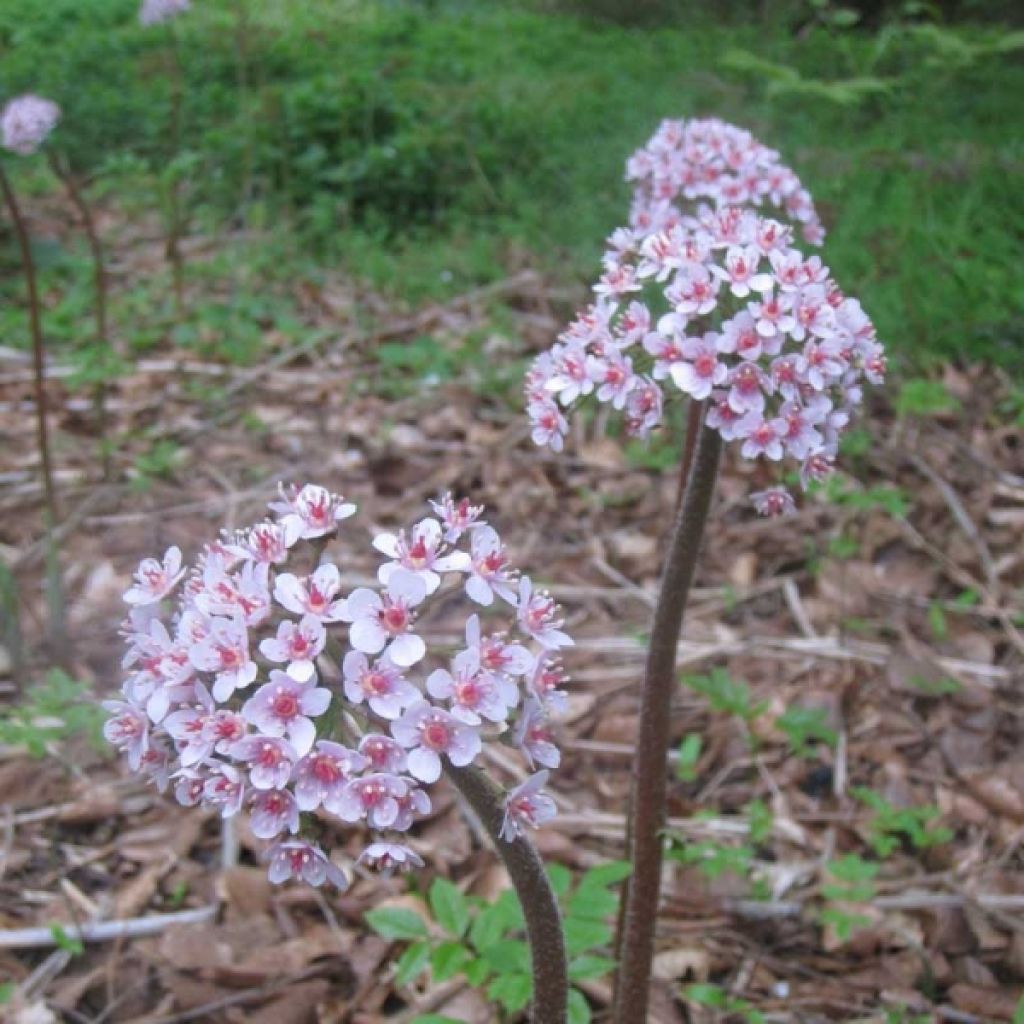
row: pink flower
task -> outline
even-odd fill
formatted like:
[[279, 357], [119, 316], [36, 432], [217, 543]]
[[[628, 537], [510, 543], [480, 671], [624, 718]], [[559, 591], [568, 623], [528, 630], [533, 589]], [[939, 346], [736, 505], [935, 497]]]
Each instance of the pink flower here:
[[557, 655], [550, 651], [542, 651], [536, 658], [527, 677], [527, 686], [531, 694], [543, 705], [558, 713], [563, 713], [567, 706], [567, 693], [561, 688], [567, 680]]
[[568, 429], [568, 423], [555, 402], [549, 400], [531, 402], [528, 411], [532, 426], [531, 436], [535, 444], [549, 447], [557, 452], [562, 450], [564, 443], [564, 437]]
[[452, 716], [472, 725], [480, 725], [481, 717], [496, 723], [504, 722], [508, 715], [508, 708], [497, 681], [481, 672], [478, 655], [472, 651], [462, 651], [452, 660], [452, 671], [437, 669], [429, 675], [426, 681], [426, 689], [432, 698], [450, 701]]
[[403, 716], [392, 724], [391, 731], [396, 740], [408, 749], [408, 771], [416, 778], [427, 783], [435, 782], [441, 774], [441, 754], [446, 754], [454, 765], [461, 767], [470, 764], [481, 750], [480, 736], [474, 729], [451, 714], [422, 701], [407, 710]]
[[281, 573], [275, 578], [274, 599], [285, 609], [299, 615], [312, 615], [326, 623], [342, 621], [343, 601], [336, 598], [341, 586], [339, 569], [334, 565], [328, 563], [321, 565], [304, 583], [292, 573]]
[[400, 813], [399, 799], [407, 794], [409, 786], [405, 780], [395, 775], [384, 773], [375, 773], [348, 781], [336, 794], [332, 793], [325, 802], [326, 808], [344, 821], [353, 822], [365, 819], [372, 828], [382, 830], [392, 828]]
[[564, 621], [558, 617], [561, 609], [546, 591], [534, 591], [530, 577], [523, 576], [520, 580], [518, 599], [517, 618], [520, 629], [544, 647], [550, 649], [573, 645], [573, 640], [560, 628]]
[[765, 391], [772, 389], [771, 381], [757, 365], [751, 362], [742, 362], [730, 375], [728, 381], [730, 388], [728, 394], [728, 402], [732, 409], [740, 415], [753, 412], [762, 413], [765, 407]]
[[142, 757], [148, 748], [149, 732], [149, 720], [143, 710], [132, 704], [118, 700], [103, 701], [103, 707], [113, 715], [104, 724], [103, 730], [105, 739], [119, 751], [127, 756], [129, 767], [134, 771], [138, 771]]
[[314, 673], [314, 661], [324, 649], [326, 641], [326, 632], [323, 621], [307, 613], [298, 624], [288, 620], [280, 623], [275, 637], [269, 637], [260, 642], [259, 650], [270, 662], [287, 663], [287, 673], [299, 681], [309, 680]]
[[342, 498], [317, 485], [307, 484], [298, 490], [281, 488], [282, 501], [270, 504], [271, 509], [279, 514], [281, 524], [291, 544], [300, 539], [315, 539], [334, 532], [339, 522], [353, 515], [357, 509], [354, 504], [344, 502]]
[[425, 653], [425, 644], [421, 638], [410, 632], [414, 621], [414, 609], [426, 598], [427, 588], [421, 576], [399, 567], [391, 573], [384, 593], [380, 594], [368, 588], [358, 588], [347, 598], [342, 613], [343, 619], [351, 623], [350, 641], [356, 650], [369, 654], [375, 654], [385, 650], [392, 663], [402, 668], [412, 666], [422, 659]]
[[509, 792], [506, 797], [503, 823], [500, 834], [505, 841], [512, 842], [523, 834], [525, 825], [534, 828], [557, 815], [557, 809], [553, 800], [541, 791], [547, 783], [550, 773], [545, 769], [534, 774], [522, 784]]
[[4, 148], [19, 155], [28, 156], [35, 153], [55, 127], [60, 117], [60, 108], [51, 101], [32, 94], [28, 94], [9, 100], [0, 113], [0, 140]]
[[256, 677], [258, 669], [250, 656], [248, 632], [240, 613], [231, 618], [215, 618], [211, 620], [209, 634], [198, 644], [189, 650], [193, 666], [201, 671], [215, 673], [216, 677], [212, 689], [213, 697], [218, 701], [226, 701], [235, 690], [248, 686]]
[[252, 832], [258, 839], [270, 840], [286, 830], [293, 834], [299, 830], [299, 810], [295, 798], [289, 791], [281, 789], [260, 791], [252, 795], [250, 806]]
[[243, 563], [238, 573], [228, 573], [219, 562], [211, 560], [204, 567], [202, 585], [192, 598], [195, 608], [207, 615], [234, 616], [239, 614], [246, 625], [252, 627], [262, 624], [270, 615], [271, 605], [269, 585], [269, 564], [248, 561]]
[[269, 864], [268, 877], [272, 883], [279, 884], [292, 878], [296, 878], [314, 887], [318, 887], [326, 881], [343, 890], [348, 887], [348, 880], [342, 871], [331, 862], [319, 847], [303, 840], [291, 840], [276, 844], [269, 852]]
[[259, 790], [281, 789], [287, 785], [291, 777], [297, 754], [293, 746], [280, 737], [269, 735], [251, 735], [242, 739], [231, 748], [231, 755], [235, 760], [248, 763], [250, 783]]
[[728, 282], [733, 295], [740, 298], [748, 296], [752, 289], [759, 292], [766, 292], [771, 289], [773, 282], [772, 275], [765, 273], [757, 273], [761, 255], [756, 246], [750, 246], [731, 246], [727, 251], [724, 261], [724, 269], [714, 265], [711, 270], [724, 281]]
[[390, 736], [374, 733], [367, 733], [360, 741], [358, 748], [360, 754], [364, 757], [373, 771], [394, 774], [406, 771], [407, 758], [405, 748]]
[[371, 667], [367, 656], [359, 651], [348, 651], [343, 662], [344, 691], [347, 698], [357, 706], [365, 700], [374, 713], [387, 720], [397, 719], [404, 709], [421, 698], [420, 691], [403, 677], [400, 670], [386, 657], [378, 658]]
[[753, 493], [751, 499], [758, 513], [766, 517], [778, 517], [794, 513], [795, 505], [791, 496], [784, 488], [776, 487]]
[[311, 718], [321, 715], [328, 707], [331, 697], [330, 690], [316, 687], [316, 677], [302, 682], [279, 670], [270, 672], [270, 682], [259, 688], [254, 695], [246, 701], [242, 708], [242, 716], [267, 736], [287, 736], [300, 757], [304, 755], [312, 748], [315, 737], [315, 728]]
[[282, 523], [264, 522], [254, 526], [246, 532], [239, 535], [232, 543], [226, 544], [226, 551], [243, 559], [277, 565], [287, 559], [290, 548], [296, 540], [289, 537]]
[[204, 802], [219, 809], [223, 818], [232, 817], [240, 811], [245, 797], [245, 786], [240, 772], [230, 764], [219, 763], [214, 765], [204, 783], [203, 794]]
[[355, 773], [364, 769], [368, 759], [346, 747], [333, 741], [319, 740], [312, 751], [299, 760], [294, 769], [295, 792], [298, 808], [303, 811], [312, 811], [322, 805], [334, 804], [342, 798], [342, 790]]
[[523, 752], [529, 765], [533, 767], [535, 762], [552, 769], [557, 768], [561, 760], [560, 752], [554, 741], [544, 709], [538, 701], [530, 699], [524, 705], [517, 722], [513, 741]]
[[471, 567], [465, 586], [466, 593], [472, 600], [484, 606], [491, 606], [496, 594], [510, 604], [515, 603], [514, 574], [510, 566], [498, 533], [487, 525], [474, 532], [471, 542]]
[[373, 541], [373, 546], [395, 560], [381, 566], [378, 573], [381, 583], [386, 585], [395, 569], [403, 568], [416, 575], [425, 583], [428, 596], [436, 591], [441, 581], [441, 573], [466, 570], [471, 560], [465, 552], [456, 551], [446, 555], [439, 554], [443, 540], [441, 525], [434, 519], [427, 518], [420, 521], [406, 537], [405, 532], [379, 534]]
[[485, 525], [478, 519], [483, 511], [483, 506], [473, 506], [466, 497], [455, 501], [450, 493], [443, 495], [439, 501], [431, 501], [430, 505], [441, 521], [444, 530], [443, 537], [446, 542], [455, 544], [466, 531]]
[[752, 459], [763, 456], [774, 462], [783, 458], [784, 450], [781, 438], [785, 426], [777, 420], [767, 421], [757, 412], [752, 412], [744, 416], [737, 427], [737, 433], [744, 439], [741, 451], [743, 457]]
[[729, 372], [727, 366], [719, 361], [716, 342], [717, 335], [709, 334], [702, 339], [685, 338], [680, 347], [684, 361], [673, 363], [670, 368], [671, 377], [676, 386], [696, 400], [702, 401], [711, 394], [712, 389], [725, 381]]
[[140, 563], [135, 575], [136, 583], [124, 593], [124, 601], [130, 605], [148, 605], [159, 601], [171, 592], [185, 573], [181, 568], [182, 556], [179, 548], [173, 545], [165, 552], [162, 563], [152, 558], [146, 558]]
[[406, 871], [416, 867], [424, 867], [424, 861], [420, 856], [406, 846], [391, 843], [377, 842], [369, 845], [357, 858], [357, 863], [361, 864], [384, 873], [389, 873], [395, 870]]
[[661, 424], [663, 413], [663, 393], [661, 387], [648, 377], [638, 377], [636, 386], [630, 393], [626, 407], [626, 429], [631, 436], [644, 437]]

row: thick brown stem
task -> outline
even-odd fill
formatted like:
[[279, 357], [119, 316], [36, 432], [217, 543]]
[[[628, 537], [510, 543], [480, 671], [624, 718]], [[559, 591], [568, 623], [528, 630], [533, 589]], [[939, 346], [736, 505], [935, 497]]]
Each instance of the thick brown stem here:
[[626, 907], [615, 998], [615, 1024], [646, 1024], [649, 990], [662, 861], [671, 702], [676, 685], [676, 656], [684, 614], [712, 498], [722, 443], [718, 433], [704, 426], [697, 433], [696, 448], [683, 499], [670, 537], [646, 660], [632, 792], [630, 857], [633, 869], [626, 894]]
[[[687, 407], [687, 417], [678, 477], [678, 484], [675, 507], [676, 515], [683, 501], [702, 423], [704, 403], [690, 398]], [[621, 961], [624, 937], [626, 909], [628, 904], [631, 881], [631, 877], [624, 880], [618, 910], [614, 943], [614, 955], [617, 963]], [[627, 808], [625, 846], [628, 852], [632, 845], [632, 825], [631, 802]]]
[[28, 299], [30, 328], [32, 345], [34, 394], [36, 409], [37, 446], [39, 450], [48, 523], [48, 527], [52, 529], [59, 517], [54, 482], [46, 413], [45, 372], [45, 359], [39, 300], [35, 269], [28, 231], [12, 186], [4, 170], [0, 164], [0, 186], [12, 220], [19, 246]]
[[[105, 349], [109, 348], [107, 320], [107, 282], [103, 249], [90, 208], [76, 182], [72, 171], [50, 151], [49, 158], [52, 169], [65, 186], [70, 200], [80, 218], [89, 243], [93, 264], [94, 279], [96, 334], [98, 343]], [[109, 479], [111, 475], [111, 456], [108, 440], [108, 420], [106, 410], [106, 381], [101, 380], [96, 383], [93, 397], [97, 430], [100, 440], [102, 465], [104, 478]]]
[[534, 995], [531, 1018], [533, 1024], [565, 1024], [567, 1017], [568, 983], [567, 964], [560, 910], [539, 855], [528, 840], [520, 835], [510, 843], [501, 837], [504, 812], [501, 790], [480, 770], [471, 766], [462, 768], [449, 765], [446, 771], [484, 827], [506, 867], [524, 913], [531, 951], [534, 987]]
[[687, 409], [687, 417], [682, 455], [680, 463], [676, 504], [677, 511], [682, 504], [691, 468], [702, 423], [705, 403], [690, 398]]

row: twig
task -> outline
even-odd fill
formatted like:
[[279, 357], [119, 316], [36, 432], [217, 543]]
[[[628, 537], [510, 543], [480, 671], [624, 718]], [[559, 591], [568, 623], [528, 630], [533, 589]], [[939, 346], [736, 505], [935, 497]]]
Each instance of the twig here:
[[[157, 934], [174, 925], [202, 923], [212, 920], [218, 912], [218, 905], [213, 904], [180, 912], [82, 924], [79, 928], [68, 929], [67, 934], [84, 943], [97, 943], [129, 938], [136, 938]], [[51, 928], [46, 927], [0, 930], [0, 949], [47, 948], [59, 945], [60, 940]]]

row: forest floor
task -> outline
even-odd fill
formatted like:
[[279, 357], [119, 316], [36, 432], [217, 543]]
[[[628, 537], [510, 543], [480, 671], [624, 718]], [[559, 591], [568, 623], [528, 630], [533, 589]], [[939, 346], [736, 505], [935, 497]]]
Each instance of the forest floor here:
[[[1020, 699], [1024, 658], [1024, 441], [1002, 409], [1009, 384], [991, 369], [960, 366], [946, 371], [948, 409], [903, 416], [877, 394], [845, 458], [842, 485], [807, 500], [794, 519], [757, 521], [747, 503], [763, 469], [727, 459], [683, 639], [673, 729], [678, 753], [668, 809], [676, 858], [666, 868], [652, 1022], [766, 1017], [774, 1021], [940, 1019], [963, 1023], [1014, 1018], [1024, 983], [1024, 765]], [[60, 491], [59, 559], [67, 592], [66, 669], [99, 699], [119, 687], [121, 595], [139, 558], [176, 543], [189, 555], [220, 530], [260, 519], [280, 480], [323, 482], [360, 505], [359, 529], [410, 522], [445, 489], [486, 502], [518, 564], [545, 580], [566, 608], [572, 634], [570, 711], [560, 725], [565, 760], [553, 783], [563, 813], [536, 835], [543, 856], [576, 872], [621, 856], [643, 646], [676, 485], [671, 467], [646, 465], [600, 434], [601, 420], [577, 431], [560, 457], [534, 449], [514, 391], [498, 392], [480, 372], [436, 374], [429, 364], [411, 387], [401, 346], [455, 360], [471, 336], [491, 364], [520, 361], [552, 340], [581, 296], [557, 292], [530, 268], [445, 304], [400, 310], [344, 278], [294, 282], [292, 298], [308, 340], [297, 344], [267, 329], [263, 361], [243, 369], [166, 344], [136, 359], [107, 391], [114, 471], [103, 479], [89, 397], [52, 361], [47, 382]], [[182, 808], [126, 776], [110, 757], [78, 737], [51, 743], [43, 760], [15, 746], [0, 748], [0, 979], [9, 978], [6, 1009], [14, 1022], [404, 1022], [428, 1011], [479, 1024], [499, 1018], [478, 991], [460, 983], [396, 985], [391, 967], [399, 946], [369, 932], [362, 915], [385, 900], [410, 903], [405, 880], [361, 876], [345, 894], [268, 886], [246, 828], [227, 835], [215, 815]], [[34, 445], [29, 364], [21, 352], [0, 349], [0, 554], [17, 581], [25, 668], [2, 667], [3, 700], [13, 707], [58, 652], [46, 646], [42, 509]], [[427, 872], [490, 898], [503, 887], [502, 873], [452, 793], [414, 833]], [[128, 290], [163, 262], [156, 231], [125, 222], [114, 231], [114, 289]], [[146, 937], [76, 943], [81, 923], [191, 912], [192, 917]], [[728, 1009], [710, 1010], [683, 990], [693, 982], [720, 985]], [[595, 1020], [607, 1019], [607, 979], [585, 983]], [[34, 925], [53, 930], [51, 942], [25, 949], [11, 933]], [[195, 279], [188, 305], [220, 301]], [[358, 849], [358, 837], [337, 834], [337, 852]], [[345, 572], [366, 576], [371, 563], [355, 559]], [[193, 240], [188, 258], [201, 263], [204, 244]]]

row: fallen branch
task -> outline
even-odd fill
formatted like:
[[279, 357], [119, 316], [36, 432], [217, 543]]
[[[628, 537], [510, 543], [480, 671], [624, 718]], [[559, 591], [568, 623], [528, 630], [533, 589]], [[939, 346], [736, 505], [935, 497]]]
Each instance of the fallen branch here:
[[219, 910], [218, 904], [172, 913], [83, 924], [79, 927], [61, 925], [64, 934], [52, 927], [41, 927], [7, 930], [0, 930], [0, 949], [47, 948], [60, 945], [65, 936], [86, 943], [105, 942], [128, 938], [137, 938], [157, 934], [175, 925], [204, 923], [213, 919]]

